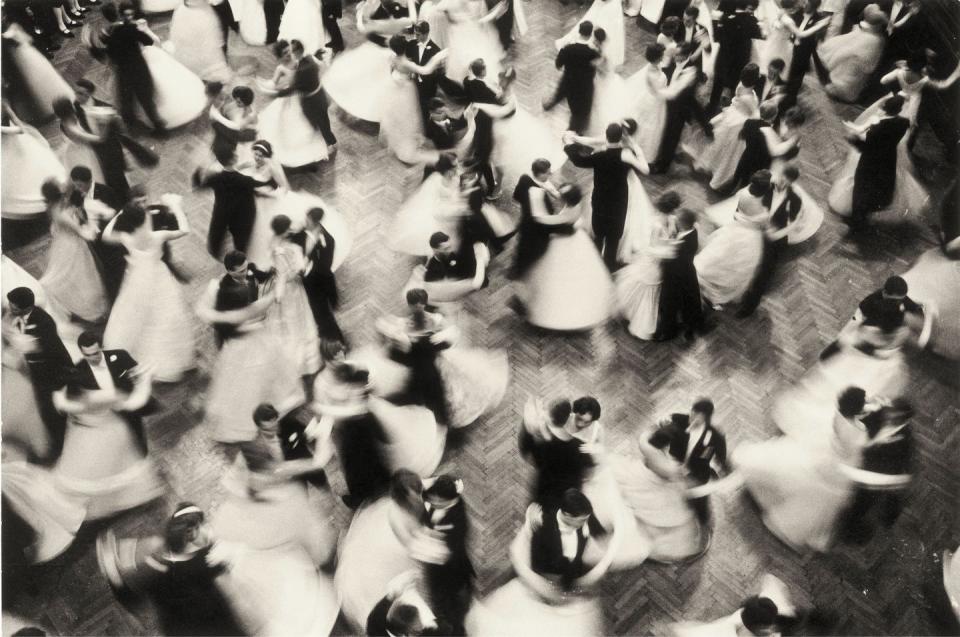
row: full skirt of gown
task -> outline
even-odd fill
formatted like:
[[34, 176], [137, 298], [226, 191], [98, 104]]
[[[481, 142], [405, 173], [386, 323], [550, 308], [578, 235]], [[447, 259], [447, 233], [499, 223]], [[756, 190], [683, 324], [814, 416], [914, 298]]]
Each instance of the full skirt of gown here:
[[50, 451], [50, 435], [42, 421], [31, 380], [26, 371], [4, 364], [0, 369], [0, 423], [2, 427], [3, 449], [21, 449], [22, 454], [30, 458], [46, 458]]
[[239, 13], [234, 13], [239, 23], [239, 33], [245, 43], [252, 46], [262, 46], [266, 45], [267, 34], [266, 19], [263, 0], [240, 0], [242, 4]]
[[[629, 94], [630, 86], [629, 81], [618, 74], [613, 72], [597, 73], [594, 80], [594, 95], [588, 127], [588, 134], [602, 136], [610, 123], [620, 122], [635, 115], [630, 105], [635, 97]], [[597, 0], [604, 2], [610, 2], [614, 0]]]
[[384, 497], [360, 507], [339, 545], [338, 562], [335, 578], [335, 583], [342, 600], [342, 612], [355, 630], [365, 631], [368, 614], [387, 592], [387, 587], [391, 580], [401, 573], [417, 568], [417, 563], [392, 530], [390, 522], [390, 509], [395, 506], [390, 497]]
[[273, 324], [270, 328], [279, 335], [286, 359], [292, 363], [300, 376], [314, 375], [320, 368], [319, 338], [318, 330], [301, 277], [298, 276], [285, 282], [283, 295], [269, 310], [267, 320]]
[[584, 231], [577, 229], [571, 234], [552, 234], [546, 252], [525, 273], [523, 298], [526, 309], [526, 320], [533, 325], [547, 329], [565, 331], [585, 330], [604, 322], [610, 317], [613, 304], [613, 286], [609, 272], [592, 241]]
[[503, 183], [514, 183], [524, 174], [528, 173], [534, 160], [541, 158], [549, 160], [553, 171], [558, 172], [568, 160], [559, 134], [555, 132], [544, 118], [535, 116], [522, 106], [518, 106], [515, 113], [508, 117], [494, 120], [493, 127], [494, 146], [492, 154], [492, 162], [503, 170]]
[[3, 218], [13, 219], [44, 212], [46, 205], [41, 194], [41, 185], [50, 178], [62, 183], [67, 175], [58, 157], [40, 133], [34, 128], [27, 126], [22, 134], [2, 134], [2, 155], [0, 155], [1, 180], [3, 184], [1, 209]]
[[410, 78], [392, 74], [389, 87], [384, 97], [385, 103], [390, 106], [381, 114], [379, 138], [400, 161], [409, 164], [437, 162], [439, 151], [422, 148], [425, 139], [423, 129], [422, 114], [415, 84]]
[[152, 369], [156, 380], [163, 382], [174, 382], [195, 365], [195, 346], [194, 317], [187, 303], [180, 285], [161, 258], [159, 248], [156, 253], [134, 251], [129, 254], [123, 282], [105, 329], [103, 343], [107, 349], [126, 349], [136, 361]]
[[48, 261], [46, 269], [39, 282], [52, 300], [62, 309], [89, 322], [96, 322], [107, 314], [109, 307], [104, 286], [99, 271], [99, 266], [88, 242], [71, 231], [60, 227], [55, 221], [51, 226], [52, 239], [48, 251]]
[[3, 478], [2, 495], [12, 508], [34, 531], [34, 541], [29, 550], [32, 563], [42, 563], [53, 559], [69, 548], [86, 516], [86, 509], [80, 503], [59, 491], [49, 471], [24, 461], [5, 461], [2, 465]]
[[303, 191], [277, 191], [277, 196], [263, 196], [257, 198], [257, 213], [247, 251], [248, 259], [265, 271], [274, 263], [271, 254], [271, 240], [274, 235], [270, 226], [273, 217], [280, 213], [291, 219], [291, 231], [297, 232], [303, 229], [308, 211], [316, 207], [323, 208], [324, 214], [322, 224], [335, 241], [333, 258], [331, 266], [334, 272], [340, 267], [350, 252], [353, 241], [353, 233], [345, 216], [317, 195]]
[[370, 399], [370, 409], [380, 422], [388, 441], [384, 446], [384, 455], [391, 470], [407, 469], [424, 478], [433, 475], [441, 461], [446, 441], [446, 428], [438, 425], [432, 411], [418, 405], [397, 406], [385, 400], [375, 397]]
[[479, 58], [485, 60], [487, 77], [497, 78], [502, 70], [502, 64], [505, 54], [500, 42], [498, 32], [492, 23], [482, 24], [475, 21], [449, 23], [446, 36], [449, 55], [444, 65], [444, 73], [451, 81], [461, 84], [470, 72], [470, 63]]
[[598, 599], [589, 597], [575, 598], [563, 605], [551, 605], [542, 600], [519, 579], [513, 579], [496, 590], [483, 600], [473, 604], [466, 618], [466, 632], [470, 635], [496, 637], [507, 635], [551, 635], [567, 637], [592, 637], [605, 634], [602, 609]]
[[292, 94], [273, 99], [260, 113], [258, 121], [258, 138], [268, 141], [272, 146], [276, 160], [284, 167], [295, 168], [310, 165], [325, 160], [329, 157], [329, 151], [322, 134], [311, 125], [304, 114], [299, 95]]
[[643, 255], [615, 273], [617, 306], [620, 314], [627, 322], [627, 328], [630, 334], [644, 340], [652, 340], [657, 331], [663, 278], [661, 260], [653, 255]]
[[[795, 182], [792, 189], [801, 198], [801, 208], [795, 220], [788, 230], [787, 240], [790, 245], [802, 243], [813, 236], [822, 225], [825, 215], [823, 209], [807, 191]], [[723, 226], [733, 223], [738, 201], [738, 193], [733, 196], [711, 205], [704, 210], [704, 214], [710, 221], [718, 226]]]
[[24, 83], [22, 90], [12, 90], [5, 93], [18, 116], [25, 121], [38, 123], [48, 121], [54, 117], [53, 104], [57, 99], [64, 98], [75, 101], [75, 93], [47, 58], [28, 42], [22, 42], [12, 49], [11, 61], [17, 68]]
[[219, 18], [213, 9], [207, 3], [189, 5], [182, 3], [174, 10], [170, 25], [169, 40], [174, 46], [173, 55], [178, 61], [204, 81], [229, 82], [233, 74], [228, 64], [222, 49], [224, 43]]
[[948, 258], [939, 248], [926, 251], [903, 277], [907, 281], [910, 297], [922, 305], [926, 320], [930, 323], [930, 335], [927, 347], [934, 352], [952, 360], [960, 360], [960, 323], [957, 319], [960, 314], [960, 261]]
[[[761, 54], [758, 63], [761, 70], [765, 70], [773, 59], [778, 58], [783, 60], [788, 73], [791, 65], [794, 45], [792, 39], [792, 34], [788, 29], [777, 23], [781, 14], [776, 10], [776, 5], [772, 5], [774, 13], [767, 21], [770, 27], [769, 32], [760, 49]], [[784, 79], [788, 79], [785, 72]]]
[[305, 397], [297, 367], [285, 356], [280, 338], [269, 326], [261, 324], [224, 342], [211, 375], [205, 411], [205, 420], [214, 440], [227, 443], [253, 440], [257, 431], [252, 415], [254, 410], [260, 403], [269, 402], [282, 414], [302, 403]]
[[178, 128], [198, 118], [207, 109], [209, 104], [205, 87], [201, 79], [162, 48], [157, 46], [148, 46], [143, 48], [143, 55], [154, 81], [156, 109], [168, 129]]
[[322, 20], [321, 4], [319, 0], [288, 0], [279, 25], [279, 39], [289, 42], [295, 39], [302, 43], [306, 52], [312, 53], [324, 47], [327, 39]]
[[447, 40], [447, 32], [449, 25], [449, 21], [446, 14], [442, 9], [438, 10], [441, 0], [425, 0], [420, 6], [417, 19], [426, 21], [430, 27], [429, 34], [432, 41], [441, 49], [446, 48]]
[[839, 459], [827, 449], [813, 449], [787, 436], [765, 441], [741, 444], [732, 452], [732, 463], [743, 479], [747, 490], [761, 508], [763, 522], [773, 534], [796, 550], [827, 551], [832, 543], [839, 516], [849, 505], [853, 496], [853, 483], [838, 470]]
[[321, 80], [329, 98], [345, 111], [357, 119], [379, 123], [387, 110], [393, 106], [386, 101], [394, 87], [390, 67], [391, 51], [368, 41], [338, 55]]
[[170, 12], [175, 10], [182, 6], [182, 0], [141, 0], [140, 5], [140, 9], [143, 13], [150, 14], [156, 14]]
[[68, 421], [62, 454], [52, 472], [59, 490], [86, 510], [86, 519], [100, 519], [137, 507], [163, 495], [165, 486], [149, 456], [144, 453], [130, 423], [109, 408], [72, 417]]
[[627, 78], [628, 90], [632, 95], [630, 116], [638, 122], [638, 130], [636, 134], [636, 140], [648, 161], [654, 161], [658, 155], [665, 127], [667, 110], [666, 101], [660, 98], [650, 89], [645, 78], [646, 66]]
[[606, 32], [607, 36], [603, 49], [613, 70], [624, 64], [625, 40], [625, 32], [623, 8], [621, 0], [594, 0], [587, 12], [583, 16], [566, 35], [556, 41], [557, 50], [570, 43], [575, 42], [579, 38], [578, 29], [580, 24], [586, 21], [592, 22], [594, 29], [601, 28]]
[[867, 84], [880, 61], [885, 44], [885, 36], [867, 32], [855, 26], [854, 31], [825, 40], [818, 48], [818, 53], [830, 76], [830, 82], [826, 88], [827, 92], [836, 99], [847, 102], [855, 102]]
[[[741, 109], [731, 105], [710, 120], [714, 131], [714, 139], [705, 143], [702, 150], [698, 152], [689, 150], [684, 143], [685, 150], [695, 158], [694, 167], [698, 170], [712, 175], [709, 184], [713, 190], [721, 190], [732, 180], [746, 147], [746, 143], [741, 136], [742, 127], [749, 117]], [[703, 136], [699, 129], [695, 132], [691, 132], [692, 137]], [[698, 146], [695, 142], [692, 146]]]
[[433, 253], [428, 242], [432, 234], [440, 230], [454, 239], [459, 236], [459, 227], [462, 217], [456, 216], [463, 204], [458, 196], [450, 194], [441, 174], [434, 173], [427, 177], [412, 195], [401, 206], [397, 212], [388, 232], [386, 243], [393, 250], [415, 256], [429, 256]]
[[639, 532], [646, 538], [649, 545], [649, 559], [665, 562], [674, 562], [698, 554], [703, 548], [705, 531], [701, 527], [693, 510], [685, 496], [686, 486], [682, 481], [667, 480], [654, 473], [639, 459], [615, 455], [608, 460], [623, 498], [634, 515]]
[[712, 303], [716, 305], [739, 301], [747, 291], [761, 264], [764, 240], [762, 231], [735, 223], [720, 228], [710, 235], [706, 246], [694, 259], [702, 295]]

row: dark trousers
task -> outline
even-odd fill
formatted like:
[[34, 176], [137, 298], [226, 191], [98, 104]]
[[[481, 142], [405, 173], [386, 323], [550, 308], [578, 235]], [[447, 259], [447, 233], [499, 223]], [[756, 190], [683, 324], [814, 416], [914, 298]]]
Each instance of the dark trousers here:
[[788, 72], [787, 82], [784, 88], [785, 92], [785, 96], [781, 103], [781, 112], [797, 104], [798, 96], [803, 84], [804, 79], [811, 63], [811, 59], [816, 59], [819, 63], [819, 59], [813, 46], [802, 45], [794, 47], [792, 60]]
[[561, 81], [554, 94], [544, 105], [544, 110], [549, 110], [565, 99], [570, 110], [570, 117], [568, 129], [581, 134], [585, 132], [588, 126], [593, 100], [593, 85], [592, 78], [588, 85], [585, 81], [583, 85], [567, 80], [565, 76]]
[[330, 273], [329, 277], [317, 276], [308, 276], [303, 278], [304, 287], [311, 310], [321, 338], [327, 340], [338, 340], [344, 343], [344, 336], [336, 320], [334, 309], [338, 300], [334, 276]]
[[691, 261], [683, 263], [672, 260], [664, 263], [659, 317], [657, 329], [657, 338], [670, 338], [675, 335], [678, 326], [683, 327], [689, 334], [703, 325], [703, 312], [701, 295], [695, 267]]
[[868, 519], [869, 514], [874, 510], [878, 510], [880, 523], [887, 527], [892, 526], [898, 518], [903, 508], [903, 501], [900, 491], [875, 491], [864, 489], [859, 489], [850, 508], [844, 513], [841, 523], [841, 534], [846, 541], [857, 543], [862, 543], [869, 539], [873, 532], [873, 527]]
[[329, 37], [328, 47], [335, 52], [339, 52], [343, 51], [345, 47], [341, 31], [339, 27], [338, 20], [341, 16], [334, 12], [324, 10], [322, 14], [322, 22], [325, 30]]
[[763, 253], [759, 268], [741, 302], [739, 312], [743, 314], [751, 314], [759, 304], [775, 272], [777, 264], [787, 245], [787, 238], [776, 241], [771, 241], [764, 237]]
[[28, 370], [40, 416], [50, 438], [50, 454], [48, 460], [53, 461], [60, 456], [64, 440], [66, 425], [66, 418], [54, 407], [52, 394], [58, 389], [59, 381], [62, 376], [62, 370], [51, 365], [40, 363], [28, 364]]
[[445, 630], [446, 634], [457, 636], [466, 634], [464, 623], [466, 615], [470, 608], [473, 590], [472, 574], [473, 570], [468, 557], [452, 555], [450, 563], [442, 564], [426, 564], [424, 569], [430, 605], [435, 614], [446, 623]]
[[273, 43], [278, 41], [280, 24], [285, 7], [285, 0], [264, 0], [263, 7], [266, 25], [266, 43]]
[[313, 94], [301, 96], [302, 109], [306, 118], [316, 130], [320, 131], [327, 145], [330, 146], [337, 144], [337, 139], [332, 131], [328, 112], [329, 102], [325, 92], [321, 87]]
[[135, 107], [138, 102], [155, 129], [164, 129], [165, 125], [157, 110], [155, 100], [155, 89], [152, 77], [146, 64], [133, 66], [128, 68], [118, 67], [116, 75], [119, 109], [120, 114], [123, 120], [128, 123], [138, 121]]
[[614, 211], [614, 216], [608, 217], [603, 214], [608, 211], [598, 210], [595, 205], [593, 213], [593, 229], [596, 247], [601, 254], [606, 265], [611, 272], [617, 269], [618, 264], [617, 257], [617, 250], [624, 228], [626, 210]]
[[224, 240], [228, 231], [232, 237], [234, 249], [245, 252], [248, 246], [253, 227], [253, 215], [240, 214], [235, 210], [226, 211], [215, 208], [211, 218], [208, 234], [208, 252], [213, 256], [219, 258]]
[[220, 24], [223, 37], [223, 41], [222, 50], [226, 56], [227, 52], [229, 39], [229, 32], [231, 28], [236, 28], [237, 24], [228, 1], [224, 0], [220, 5], [212, 6], [218, 17]]

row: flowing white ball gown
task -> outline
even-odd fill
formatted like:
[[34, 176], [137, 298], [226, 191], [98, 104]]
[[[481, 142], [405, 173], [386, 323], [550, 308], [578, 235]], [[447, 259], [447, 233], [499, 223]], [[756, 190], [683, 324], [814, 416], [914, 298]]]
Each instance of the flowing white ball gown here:
[[150, 14], [156, 14], [170, 12], [178, 8], [181, 4], [181, 0], [141, 0], [140, 4], [140, 8], [143, 13]]
[[295, 39], [302, 43], [305, 51], [312, 54], [325, 46], [327, 38], [323, 24], [320, 0], [288, 0], [280, 22], [278, 35], [279, 39], [289, 42]]
[[[281, 165], [290, 168], [306, 166], [325, 160], [329, 157], [329, 150], [322, 134], [311, 125], [304, 114], [299, 94], [294, 93], [286, 96], [275, 96], [259, 115], [257, 129], [258, 138], [268, 141], [272, 145], [274, 156]], [[277, 67], [269, 89], [270, 94], [287, 87], [294, 77], [294, 70], [282, 64]], [[326, 63], [318, 61], [321, 66]]]
[[[759, 101], [755, 91], [738, 83], [731, 104], [710, 120], [713, 127], [714, 137], [712, 141], [703, 140], [701, 151], [685, 149], [695, 158], [694, 167], [698, 170], [712, 175], [709, 184], [713, 190], [720, 190], [726, 186], [734, 176], [746, 144], [741, 135], [744, 123], [749, 119], [759, 117]], [[702, 131], [698, 130], [691, 135], [702, 137]], [[692, 142], [691, 147], [700, 146], [696, 142]]]
[[903, 277], [907, 281], [911, 298], [922, 305], [926, 321], [930, 334], [927, 338], [927, 347], [936, 353], [951, 360], [960, 360], [960, 323], [956, 319], [960, 314], [960, 261], [949, 258], [939, 247], [925, 252]]
[[236, 2], [231, 1], [232, 10], [239, 24], [239, 33], [244, 42], [251, 46], [262, 46], [266, 45], [267, 34], [266, 19], [263, 0], [236, 0]]
[[222, 48], [224, 41], [218, 16], [206, 0], [184, 0], [174, 11], [170, 24], [169, 41], [173, 46], [173, 55], [178, 61], [204, 81], [229, 82], [233, 74], [228, 64]]
[[623, 8], [621, 0], [594, 0], [589, 9], [571, 30], [555, 42], [557, 50], [579, 38], [578, 29], [581, 23], [587, 21], [592, 22], [594, 29], [601, 28], [606, 32], [607, 39], [604, 44], [604, 54], [609, 58], [610, 66], [614, 71], [624, 64], [625, 38], [625, 32]]
[[498, 32], [492, 21], [480, 21], [491, 12], [484, 0], [441, 0], [435, 11], [444, 12], [448, 24], [445, 36], [446, 44], [449, 56], [445, 64], [445, 74], [450, 80], [461, 84], [470, 72], [470, 64], [477, 59], [483, 59], [486, 65], [488, 77], [495, 78], [499, 76], [505, 54], [499, 40]]
[[874, 26], [864, 21], [845, 34], [829, 38], [817, 48], [821, 60], [829, 73], [830, 82], [825, 88], [828, 94], [841, 101], [852, 102], [857, 100], [880, 61], [887, 40], [885, 29], [881, 26]]
[[96, 322], [108, 313], [109, 305], [99, 270], [100, 266], [88, 242], [79, 232], [91, 237], [97, 232], [88, 221], [82, 221], [77, 208], [61, 203], [51, 209], [52, 222], [50, 227], [51, 237], [46, 268], [39, 282], [55, 304], [68, 313], [90, 322]]
[[268, 313], [267, 319], [274, 323], [273, 329], [279, 334], [288, 360], [293, 362], [300, 376], [312, 375], [320, 369], [319, 338], [317, 328], [303, 284], [302, 277], [306, 264], [303, 249], [288, 238], [275, 237], [272, 242], [271, 266], [277, 269], [271, 287], [277, 296], [277, 302]]
[[666, 101], [660, 94], [667, 86], [667, 79], [661, 68], [657, 65], [647, 64], [627, 79], [628, 92], [631, 96], [629, 116], [637, 121], [638, 127], [635, 138], [645, 157], [650, 161], [657, 158], [665, 126], [667, 108]]
[[66, 176], [65, 170], [59, 159], [40, 132], [28, 125], [11, 121], [2, 124], [2, 149], [0, 149], [0, 179], [4, 185], [0, 202], [0, 209], [4, 218], [17, 218], [41, 213], [47, 208], [41, 194], [41, 186], [46, 181], [52, 179], [62, 182]]
[[53, 104], [57, 99], [64, 98], [75, 101], [75, 93], [47, 58], [32, 45], [32, 39], [18, 24], [13, 23], [3, 33], [4, 52], [16, 73], [16, 77], [5, 77], [6, 81], [11, 83], [10, 90], [5, 92], [5, 97], [10, 100], [13, 108], [22, 119], [31, 122], [43, 122], [54, 117]]
[[[154, 82], [154, 98], [157, 111], [169, 130], [186, 125], [201, 116], [208, 106], [208, 100], [205, 86], [200, 78], [166, 51], [165, 46], [147, 46], [142, 48], [143, 56]], [[142, 110], [137, 111], [143, 116]]]
[[148, 232], [148, 241], [144, 244], [125, 237], [122, 242], [128, 253], [124, 279], [104, 331], [104, 347], [111, 349], [125, 349], [139, 362], [150, 367], [157, 381], [174, 382], [195, 366], [195, 347], [194, 318], [185, 298], [181, 286], [163, 260], [164, 246], [170, 233], [166, 231]]
[[708, 236], [707, 244], [694, 259], [702, 295], [716, 306], [739, 301], [747, 291], [761, 263], [764, 239], [763, 232], [767, 221], [768, 213], [760, 198], [752, 196], [745, 188], [738, 193], [737, 206], [733, 223], [723, 226]]
[[[791, 187], [801, 200], [801, 207], [796, 217], [787, 227], [787, 239], [789, 244], [793, 245], [801, 243], [812, 237], [818, 231], [822, 224], [825, 216], [823, 209], [812, 196], [801, 186], [795, 182]], [[724, 226], [734, 222], [737, 210], [740, 191], [732, 196], [708, 207], [704, 211], [704, 216], [718, 226]]]
[[433, 253], [428, 240], [434, 232], [441, 231], [453, 238], [458, 238], [460, 225], [467, 213], [465, 201], [460, 191], [459, 176], [455, 170], [446, 175], [436, 172], [428, 176], [412, 195], [401, 205], [387, 233], [386, 243], [392, 250], [416, 256], [429, 256]]
[[675, 220], [672, 216], [664, 215], [648, 204], [648, 209], [642, 212], [635, 212], [628, 208], [628, 222], [634, 230], [629, 233], [632, 240], [631, 251], [625, 260], [629, 264], [615, 274], [617, 302], [620, 315], [628, 322], [627, 329], [633, 335], [644, 340], [652, 340], [657, 332], [663, 279], [662, 270], [662, 261], [675, 255], [676, 248], [673, 240], [677, 233]]

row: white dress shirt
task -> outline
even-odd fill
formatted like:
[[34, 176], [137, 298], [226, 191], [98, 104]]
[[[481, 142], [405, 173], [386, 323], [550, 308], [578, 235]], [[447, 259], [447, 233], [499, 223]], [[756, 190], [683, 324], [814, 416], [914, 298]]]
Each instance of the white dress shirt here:
[[97, 365], [90, 365], [90, 368], [100, 388], [104, 390], [115, 390], [115, 385], [109, 369], [106, 364], [105, 354], [104, 356], [102, 353], [100, 361]]

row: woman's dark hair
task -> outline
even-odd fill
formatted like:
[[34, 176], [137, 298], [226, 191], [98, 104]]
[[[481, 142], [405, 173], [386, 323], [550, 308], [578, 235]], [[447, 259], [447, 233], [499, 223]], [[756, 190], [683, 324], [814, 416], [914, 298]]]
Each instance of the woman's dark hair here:
[[550, 404], [548, 411], [551, 423], [556, 426], [562, 426], [568, 420], [573, 409], [569, 400], [563, 399], [559, 399]]
[[243, 264], [247, 259], [246, 254], [238, 250], [232, 250], [225, 255], [223, 262], [226, 269], [231, 270]]
[[754, 63], [749, 63], [742, 68], [740, 75], [740, 82], [744, 87], [753, 88], [760, 78], [760, 70], [758, 65]]
[[754, 196], [757, 197], [763, 196], [769, 189], [771, 182], [771, 175], [770, 170], [762, 169], [757, 171], [750, 177], [749, 188], [749, 193]]
[[846, 418], [850, 418], [862, 412], [866, 401], [866, 393], [862, 388], [850, 386], [843, 390], [838, 397], [837, 405], [839, 413]]
[[418, 503], [422, 509], [422, 483], [420, 477], [415, 473], [406, 469], [399, 469], [392, 475], [389, 491], [390, 498], [396, 503], [405, 509], [411, 512], [416, 512]]
[[52, 107], [55, 114], [59, 119], [76, 118], [76, 112], [73, 104], [68, 98], [62, 97], [54, 100]]
[[668, 16], [663, 21], [660, 28], [660, 33], [673, 38], [678, 31], [682, 21], [677, 16]]
[[277, 419], [279, 414], [273, 405], [269, 403], [260, 403], [255, 409], [252, 416], [255, 424], [258, 424], [263, 422]]
[[412, 288], [406, 292], [406, 301], [408, 305], [423, 304], [428, 304], [428, 293], [423, 288]]
[[292, 224], [291, 220], [287, 215], [281, 214], [277, 214], [271, 219], [270, 226], [273, 233], [277, 236], [285, 234], [290, 228]]
[[231, 92], [232, 97], [241, 103], [245, 106], [248, 106], [254, 102], [254, 91], [247, 86], [240, 85], [242, 86], [236, 86]]
[[660, 195], [655, 204], [656, 209], [666, 214], [669, 214], [675, 211], [681, 205], [682, 200], [679, 194], [673, 190], [669, 190]]
[[574, 206], [579, 204], [582, 199], [582, 191], [576, 184], [568, 184], [561, 188], [560, 193], [561, 193], [561, 197], [565, 204], [569, 206]]
[[778, 613], [778, 609], [776, 605], [773, 601], [765, 597], [753, 596], [744, 601], [742, 612], [740, 614], [742, 623], [747, 630], [755, 634], [774, 625], [777, 619]]
[[204, 521], [204, 513], [197, 507], [188, 501], [178, 504], [173, 515], [167, 522], [165, 532], [165, 541], [168, 549], [178, 553], [184, 550], [196, 535], [196, 531]]
[[279, 58], [285, 55], [289, 49], [289, 43], [285, 40], [277, 40], [272, 49], [275, 56]]
[[56, 179], [51, 178], [43, 182], [41, 186], [41, 194], [44, 200], [49, 204], [57, 203], [63, 199], [63, 192], [59, 183]]
[[658, 43], [647, 45], [644, 54], [645, 59], [651, 64], [658, 64], [662, 59], [666, 49]]
[[105, 19], [111, 22], [116, 21], [119, 17], [119, 12], [116, 5], [112, 2], [105, 2], [101, 7], [101, 13]]
[[595, 420], [599, 420], [601, 413], [601, 407], [599, 401], [595, 398], [591, 396], [585, 396], [575, 400], [572, 407], [574, 413], [579, 415], [588, 414]]
[[624, 132], [630, 135], [634, 134], [638, 129], [638, 125], [637, 121], [633, 118], [627, 118], [622, 121], [621, 125]]
[[121, 232], [129, 233], [141, 227], [146, 222], [146, 212], [143, 207], [135, 203], [128, 203], [124, 208], [116, 222], [115, 229]]
[[399, 56], [404, 55], [407, 42], [406, 38], [401, 34], [395, 34], [389, 39], [388, 44], [390, 49]]
[[569, 488], [563, 493], [560, 506], [560, 510], [564, 513], [573, 517], [581, 517], [593, 514], [593, 507], [589, 500], [583, 493], [578, 490], [573, 488]]
[[90, 168], [84, 165], [75, 165], [70, 172], [70, 179], [75, 181], [92, 182], [92, 172]]
[[595, 28], [593, 34], [593, 36], [596, 41], [601, 44], [607, 40], [607, 34], [605, 30], [601, 28]]
[[456, 164], [456, 155], [452, 153], [440, 153], [439, 157], [434, 166], [435, 170], [439, 173], [443, 174], [455, 168]]

